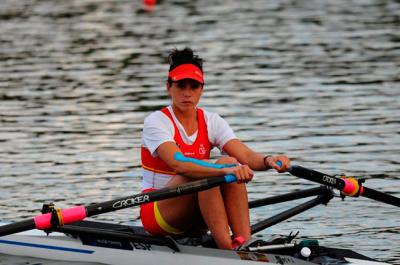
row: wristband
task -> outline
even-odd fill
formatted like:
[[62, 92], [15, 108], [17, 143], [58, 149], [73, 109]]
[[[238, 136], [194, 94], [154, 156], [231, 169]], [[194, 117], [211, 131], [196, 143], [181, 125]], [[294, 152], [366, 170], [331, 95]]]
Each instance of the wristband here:
[[263, 159], [264, 167], [265, 165], [266, 169], [270, 169], [271, 168], [268, 163], [267, 165], [266, 162], [266, 161], [268, 157], [271, 157], [271, 155], [267, 155], [266, 156], [265, 155]]

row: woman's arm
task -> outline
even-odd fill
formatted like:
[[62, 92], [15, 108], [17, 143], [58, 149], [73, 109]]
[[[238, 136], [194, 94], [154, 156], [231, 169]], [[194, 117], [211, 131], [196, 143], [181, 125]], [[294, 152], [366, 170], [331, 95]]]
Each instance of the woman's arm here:
[[[287, 156], [283, 155], [273, 156], [267, 155], [260, 153], [255, 152], [246, 145], [237, 139], [233, 139], [224, 144], [223, 150], [229, 155], [236, 158], [241, 164], [248, 165], [251, 169], [259, 171], [266, 170], [273, 168], [279, 172], [283, 172], [287, 170], [290, 166], [290, 160]], [[277, 161], [279, 161], [283, 164], [281, 166], [276, 165]]]
[[216, 168], [210, 168], [202, 166], [189, 162], [181, 162], [174, 159], [174, 154], [178, 152], [181, 153], [181, 151], [177, 145], [173, 142], [166, 142], [157, 147], [157, 153], [160, 158], [178, 174], [197, 179], [201, 178], [210, 177], [214, 177], [223, 176], [229, 174], [234, 174], [237, 178], [239, 182], [247, 182], [252, 179], [253, 173], [251, 169], [246, 165], [239, 165], [234, 167], [218, 169]]

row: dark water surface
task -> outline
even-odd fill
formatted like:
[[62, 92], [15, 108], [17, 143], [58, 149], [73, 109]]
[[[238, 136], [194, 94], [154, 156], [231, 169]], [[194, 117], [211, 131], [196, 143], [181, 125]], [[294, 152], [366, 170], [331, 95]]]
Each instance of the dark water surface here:
[[[145, 116], [169, 102], [164, 90], [167, 67], [165, 57], [173, 47], [191, 46], [205, 58], [206, 86], [201, 106], [217, 112], [226, 118], [241, 139], [259, 151], [270, 154], [287, 153], [295, 163], [332, 174], [346, 173], [367, 178], [367, 186], [400, 196], [400, 1], [267, 1], [263, 0], [241, 1], [184, 0], [160, 2], [152, 13], [144, 12], [140, 0], [93, 0], [89, 1], [1, 0], [0, 7], [0, 220], [21, 220], [39, 213], [42, 203], [51, 200], [61, 207], [82, 203], [98, 202], [138, 192], [140, 185], [140, 167], [139, 152], [142, 123]], [[362, 198], [345, 200], [335, 199], [326, 207], [321, 206], [261, 233], [266, 236], [301, 230], [301, 236], [318, 238], [325, 245], [350, 248], [383, 261], [400, 264], [400, 212], [398, 208]], [[306, 181], [270, 172], [260, 172], [248, 186], [250, 199], [316, 186]], [[137, 223], [138, 209], [130, 209], [96, 217], [96, 219], [125, 223]], [[257, 221], [281, 210], [283, 205], [252, 210], [252, 220]], [[0, 264], [58, 264], [49, 262], [0, 256]]]

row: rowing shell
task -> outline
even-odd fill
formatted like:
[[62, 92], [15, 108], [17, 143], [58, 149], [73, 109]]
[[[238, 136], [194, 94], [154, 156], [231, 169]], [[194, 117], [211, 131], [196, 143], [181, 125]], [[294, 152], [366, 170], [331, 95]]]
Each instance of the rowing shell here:
[[[163, 238], [153, 237], [143, 232], [142, 228], [95, 222], [82, 222], [77, 226], [66, 226], [63, 232], [53, 232], [48, 235], [44, 232], [39, 230], [32, 230], [11, 235], [0, 238], [0, 253], [18, 256], [26, 256], [45, 259], [75, 262], [91, 262], [114, 265], [145, 265], [162, 263], [168, 265], [227, 264], [231, 265], [240, 264], [257, 264], [254, 262], [262, 262], [272, 265], [309, 265], [314, 264], [315, 260], [329, 260], [329, 257], [314, 257], [313, 261], [298, 257], [289, 250], [282, 250], [280, 255], [278, 250], [274, 253], [262, 252], [221, 250], [215, 248], [186, 245], [170, 238]], [[351, 251], [345, 252], [339, 255], [338, 249], [328, 249], [335, 252], [336, 256], [344, 255], [341, 259], [344, 264], [380, 265], [387, 264], [375, 261]], [[328, 251], [324, 249], [323, 253]]]

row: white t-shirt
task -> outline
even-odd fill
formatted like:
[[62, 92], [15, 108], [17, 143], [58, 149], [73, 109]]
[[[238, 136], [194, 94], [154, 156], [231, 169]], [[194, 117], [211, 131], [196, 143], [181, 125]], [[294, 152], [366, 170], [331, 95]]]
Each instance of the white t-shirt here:
[[[142, 136], [142, 145], [149, 150], [153, 157], [157, 157], [157, 148], [162, 144], [166, 142], [174, 142], [174, 135], [175, 129], [170, 119], [165, 114], [160, 111], [155, 111], [145, 118]], [[222, 154], [223, 150], [223, 147], [229, 140], [237, 138], [236, 137], [231, 128], [225, 120], [217, 114], [204, 110], [204, 116], [207, 126], [208, 136], [209, 140], [213, 147], [218, 147]], [[171, 175], [159, 173], [157, 173], [143, 168], [142, 190], [150, 188], [155, 188], [157, 189], [165, 187], [171, 178]], [[185, 143], [190, 145], [193, 144], [197, 137], [197, 130], [193, 135], [189, 136], [186, 133], [183, 127], [174, 114], [171, 105], [168, 108], [181, 135], [182, 139]]]
[[[170, 119], [165, 114], [160, 111], [155, 111], [145, 118], [142, 136], [142, 145], [149, 150], [154, 157], [157, 156], [156, 149], [162, 144], [169, 141], [174, 142], [174, 127]], [[203, 109], [205, 121], [207, 125], [208, 137], [211, 144], [216, 147], [222, 152], [223, 147], [229, 140], [237, 138], [228, 123], [220, 116], [216, 113], [210, 112]], [[197, 130], [193, 135], [189, 136], [186, 133], [182, 125], [173, 113], [172, 106], [167, 106], [178, 128], [184, 142], [189, 145], [193, 144], [197, 136]]]

